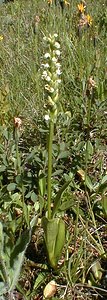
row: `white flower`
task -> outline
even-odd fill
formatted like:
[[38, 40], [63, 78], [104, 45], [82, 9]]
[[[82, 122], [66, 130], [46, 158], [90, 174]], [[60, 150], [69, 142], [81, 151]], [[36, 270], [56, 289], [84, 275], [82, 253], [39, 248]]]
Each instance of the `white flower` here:
[[47, 122], [50, 118], [48, 114], [47, 113], [44, 117], [44, 118]]
[[48, 82], [52, 81], [51, 80], [50, 76], [48, 75], [47, 74], [46, 81]]
[[59, 85], [61, 83], [61, 79], [58, 79], [57, 82]]
[[60, 56], [60, 50], [55, 50], [55, 54], [58, 56]]
[[45, 35], [43, 38], [44, 41], [47, 41], [47, 37]]
[[57, 62], [56, 65], [57, 68], [59, 69], [61, 66], [61, 64]]
[[51, 93], [54, 93], [54, 88], [47, 84], [46, 86], [45, 84], [45, 89]]
[[55, 33], [54, 36], [56, 38], [59, 36]]
[[42, 79], [46, 78], [48, 76], [47, 71], [44, 71], [42, 75]]
[[47, 71], [43, 71], [43, 76], [47, 76]]
[[52, 87], [50, 87], [50, 91], [49, 89], [50, 93], [54, 93], [54, 88]]
[[61, 71], [59, 67], [56, 71], [56, 73], [59, 77], [60, 76], [62, 72]]
[[45, 59], [50, 58], [50, 54], [49, 53], [45, 53], [44, 58], [47, 58]]
[[56, 57], [52, 57], [52, 61], [55, 63], [57, 63], [57, 58]]
[[47, 63], [42, 65], [45, 67], [43, 68], [49, 68], [49, 64]]
[[60, 44], [57, 42], [55, 42], [54, 46], [56, 47], [54, 48], [60, 49]]

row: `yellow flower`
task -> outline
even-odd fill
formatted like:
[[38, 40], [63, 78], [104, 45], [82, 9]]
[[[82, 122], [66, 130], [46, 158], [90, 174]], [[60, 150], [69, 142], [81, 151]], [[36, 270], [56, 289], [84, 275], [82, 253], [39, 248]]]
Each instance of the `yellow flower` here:
[[64, 0], [64, 4], [69, 6], [71, 4], [66, 0]]
[[48, 3], [49, 5], [52, 4], [52, 0], [48, 0]]
[[80, 29], [84, 27], [85, 26], [86, 26], [90, 27], [92, 24], [92, 17], [89, 15], [82, 14], [82, 18], [80, 18], [78, 26]]
[[3, 39], [3, 35], [0, 35], [0, 41], [4, 40]]
[[90, 27], [92, 24], [92, 18], [88, 13], [86, 17], [87, 19], [87, 23]]
[[83, 3], [79, 3], [81, 4], [77, 4], [79, 5], [77, 6], [80, 13], [84, 13], [85, 11], [85, 7]]

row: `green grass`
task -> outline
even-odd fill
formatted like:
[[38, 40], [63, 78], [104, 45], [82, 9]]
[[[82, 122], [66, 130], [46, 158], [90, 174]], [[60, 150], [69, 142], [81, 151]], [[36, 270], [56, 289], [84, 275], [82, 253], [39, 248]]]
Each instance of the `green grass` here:
[[[70, 5], [61, 10], [60, 4], [48, 6], [47, 1], [37, 0], [16, 1], [0, 5], [0, 34], [1, 38], [0, 43], [0, 172], [1, 187], [0, 192], [0, 216], [3, 224], [6, 253], [11, 253], [18, 236], [28, 228], [34, 214], [39, 214], [40, 218], [33, 234], [32, 240], [28, 248], [25, 260], [16, 290], [24, 295], [25, 299], [43, 299], [43, 289], [48, 282], [54, 279], [58, 285], [56, 295], [52, 299], [106, 299], [107, 283], [106, 279], [107, 265], [106, 232], [107, 228], [107, 35], [106, 31], [107, 21], [107, 1], [87, 0], [87, 12], [92, 18], [92, 25], [80, 27], [80, 35], [78, 23], [80, 19], [77, 6], [79, 1], [69, 0]], [[48, 51], [44, 37], [57, 33], [61, 49], [60, 61], [62, 74], [59, 95], [58, 113], [53, 142], [52, 199], [54, 199], [57, 192], [64, 183], [71, 179], [69, 187], [64, 191], [58, 212], [58, 216], [64, 219], [66, 226], [66, 241], [60, 263], [56, 271], [50, 270], [43, 242], [43, 232], [41, 228], [41, 217], [47, 213], [47, 170], [48, 166], [47, 159], [47, 136], [49, 132], [49, 125], [43, 117], [48, 113], [47, 99], [42, 78], [44, 58], [44, 54]], [[20, 117], [22, 121], [22, 127], [18, 137], [18, 150], [13, 121], [14, 117]], [[20, 166], [20, 173], [17, 169], [17, 162]], [[30, 277], [27, 283], [26, 277]], [[93, 266], [95, 263], [96, 271]]]

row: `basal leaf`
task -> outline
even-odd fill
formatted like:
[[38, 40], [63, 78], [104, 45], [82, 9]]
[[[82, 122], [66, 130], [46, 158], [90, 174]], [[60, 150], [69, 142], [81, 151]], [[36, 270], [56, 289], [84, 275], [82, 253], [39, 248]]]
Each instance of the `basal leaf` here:
[[45, 217], [43, 217], [42, 220], [42, 225], [44, 230], [45, 240], [46, 247], [50, 264], [52, 268], [56, 268], [57, 266], [58, 261], [61, 255], [63, 246], [64, 246], [65, 238], [65, 224], [62, 219], [61, 221], [59, 218], [57, 218], [49, 220]]
[[7, 286], [4, 282], [0, 282], [0, 300], [2, 300], [1, 296], [7, 292]]
[[21, 268], [23, 263], [25, 252], [30, 241], [31, 237], [31, 228], [30, 230], [26, 230], [18, 239], [13, 251], [10, 258], [10, 272], [11, 282], [10, 291], [13, 290], [16, 285], [17, 282], [19, 277]]

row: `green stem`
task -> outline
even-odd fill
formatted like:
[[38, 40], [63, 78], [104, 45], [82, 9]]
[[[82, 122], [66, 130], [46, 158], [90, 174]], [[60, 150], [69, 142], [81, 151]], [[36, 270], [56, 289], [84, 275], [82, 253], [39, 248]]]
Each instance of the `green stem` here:
[[[89, 134], [90, 118], [91, 116], [91, 108], [92, 102], [91, 98], [89, 99], [88, 100], [88, 105], [87, 118], [88, 134]], [[88, 138], [89, 138], [89, 137], [88, 136]]]
[[49, 128], [49, 134], [48, 149], [48, 178], [47, 187], [48, 201], [47, 199], [48, 203], [48, 219], [51, 219], [51, 183], [52, 167], [52, 143], [53, 139], [54, 127], [54, 123], [51, 119], [50, 121]]
[[18, 134], [18, 128], [15, 128], [15, 139], [16, 147], [16, 151], [17, 165], [17, 173], [20, 174], [21, 174], [20, 161], [20, 157], [18, 143], [19, 139]]
[[74, 253], [76, 250], [76, 243], [78, 235], [78, 228], [79, 214], [79, 199], [78, 201], [77, 208], [76, 221], [74, 233]]

